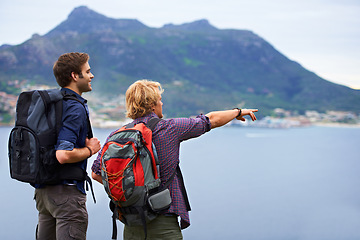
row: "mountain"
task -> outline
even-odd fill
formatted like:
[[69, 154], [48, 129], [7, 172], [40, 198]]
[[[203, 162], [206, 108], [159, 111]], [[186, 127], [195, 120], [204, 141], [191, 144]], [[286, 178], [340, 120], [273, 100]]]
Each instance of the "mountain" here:
[[360, 91], [326, 81], [295, 62], [290, 60], [262, 38], [250, 31], [231, 29], [217, 29], [204, 19], [179, 25], [167, 24], [160, 28], [151, 28], [135, 19], [112, 19], [83, 6], [73, 10], [65, 21], [43, 36], [35, 34], [27, 41], [17, 46], [5, 46], [0, 48], [0, 91], [7, 90], [6, 85], [7, 80], [26, 79], [34, 82], [55, 85], [55, 80], [52, 74], [52, 65], [62, 53], [73, 51], [89, 53], [92, 71], [95, 76], [93, 82], [94, 92], [110, 96], [122, 94], [133, 81], [146, 78], [161, 82], [164, 88], [164, 112], [172, 116], [187, 116], [209, 111], [242, 106], [259, 109], [265, 115], [275, 108], [283, 108], [301, 113], [306, 110], [316, 110], [322, 112], [328, 110], [339, 110], [360, 112]]

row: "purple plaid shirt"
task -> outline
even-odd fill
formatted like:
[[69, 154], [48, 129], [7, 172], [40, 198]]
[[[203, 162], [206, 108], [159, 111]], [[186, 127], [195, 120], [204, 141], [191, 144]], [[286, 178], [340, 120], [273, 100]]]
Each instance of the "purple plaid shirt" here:
[[[156, 147], [160, 164], [160, 171], [162, 184], [165, 184], [175, 171], [179, 161], [179, 156], [180, 144], [182, 141], [197, 137], [205, 133], [211, 129], [211, 124], [207, 116], [201, 114], [195, 118], [180, 118], [166, 119], [158, 123], [155, 128], [153, 134], [153, 141]], [[172, 213], [181, 217], [181, 229], [187, 228], [190, 224], [189, 214], [186, 208], [184, 198], [183, 198], [178, 177], [176, 176], [168, 187], [170, 191], [172, 200], [171, 206], [166, 213]], [[97, 158], [92, 165], [92, 171], [100, 176], [101, 173], [101, 160], [100, 162], [101, 151], [100, 151]], [[154, 113], [148, 115], [134, 120], [135, 123], [144, 122], [145, 124], [153, 117], [157, 117]]]

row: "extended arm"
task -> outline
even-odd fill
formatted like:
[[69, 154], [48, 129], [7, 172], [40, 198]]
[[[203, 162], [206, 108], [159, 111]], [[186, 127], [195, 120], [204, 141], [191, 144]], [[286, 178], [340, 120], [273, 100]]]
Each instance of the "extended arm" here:
[[251, 117], [252, 121], [256, 121], [256, 117], [254, 113], [258, 111], [258, 109], [243, 109], [241, 110], [241, 114], [242, 115], [238, 116], [240, 110], [238, 109], [234, 109], [232, 110], [216, 111], [208, 113], [206, 115], [209, 119], [211, 123], [212, 129], [218, 127], [220, 127], [226, 124], [232, 120], [236, 118], [238, 120], [245, 121], [245, 120], [244, 116], [248, 115]]

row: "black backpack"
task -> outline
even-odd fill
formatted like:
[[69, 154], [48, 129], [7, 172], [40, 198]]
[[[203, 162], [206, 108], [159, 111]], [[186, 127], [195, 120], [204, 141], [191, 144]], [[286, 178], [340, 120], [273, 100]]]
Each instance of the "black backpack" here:
[[[55, 150], [58, 134], [62, 125], [62, 108], [63, 100], [67, 100], [71, 99], [80, 102], [75, 96], [66, 94], [58, 89], [52, 89], [48, 90], [37, 90], [22, 92], [19, 96], [16, 108], [16, 117], [15, 126], [10, 133], [8, 145], [8, 154], [9, 158], [10, 174], [12, 178], [32, 185], [39, 184], [57, 184], [64, 180], [68, 180], [87, 181], [90, 185], [92, 191], [92, 186], [91, 181], [86, 172], [76, 164], [60, 164], [56, 158]], [[88, 138], [93, 137], [89, 118], [87, 115], [88, 123]]]

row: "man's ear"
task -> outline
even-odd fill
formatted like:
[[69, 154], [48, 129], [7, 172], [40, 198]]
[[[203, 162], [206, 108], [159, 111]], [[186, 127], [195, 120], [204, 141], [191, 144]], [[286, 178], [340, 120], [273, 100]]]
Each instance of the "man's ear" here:
[[77, 81], [77, 74], [73, 72], [71, 74], [72, 79], [76, 81]]

